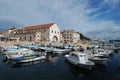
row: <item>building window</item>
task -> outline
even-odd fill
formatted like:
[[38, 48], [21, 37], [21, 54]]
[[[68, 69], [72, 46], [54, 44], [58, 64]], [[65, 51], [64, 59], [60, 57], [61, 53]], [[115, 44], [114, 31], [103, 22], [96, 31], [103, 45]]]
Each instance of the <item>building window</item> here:
[[66, 36], [66, 34], [63, 35]]
[[26, 40], [26, 36], [25, 35], [24, 40]]
[[21, 41], [21, 36], [20, 39]]
[[52, 32], [53, 34], [53, 29]]
[[43, 31], [46, 32], [46, 30]]
[[32, 37], [30, 35], [30, 41], [32, 41]]

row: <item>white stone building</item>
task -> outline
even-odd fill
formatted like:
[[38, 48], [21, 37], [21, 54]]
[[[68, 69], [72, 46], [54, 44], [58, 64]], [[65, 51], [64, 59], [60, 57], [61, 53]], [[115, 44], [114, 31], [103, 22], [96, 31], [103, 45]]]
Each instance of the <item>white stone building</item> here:
[[42, 41], [47, 42], [45, 41], [54, 42], [60, 42], [60, 30], [57, 24], [55, 23], [51, 23], [47, 24], [43, 24], [41, 25], [31, 26], [25, 27], [16, 31], [15, 37], [19, 37], [20, 40], [27, 41], [33, 41], [37, 42]]

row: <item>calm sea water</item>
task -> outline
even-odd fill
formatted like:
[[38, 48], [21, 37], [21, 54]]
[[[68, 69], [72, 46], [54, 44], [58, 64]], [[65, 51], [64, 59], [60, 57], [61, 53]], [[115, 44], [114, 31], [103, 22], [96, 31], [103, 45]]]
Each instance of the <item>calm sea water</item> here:
[[82, 69], [73, 65], [72, 65], [67, 62], [66, 61], [64, 56], [62, 55], [49, 55], [47, 58], [47, 60], [34, 62], [33, 63], [19, 64], [18, 64], [14, 62], [9, 61], [5, 61], [3, 56], [4, 55], [0, 54], [0, 80], [120, 80], [120, 51], [118, 51], [109, 57], [108, 64], [106, 65], [95, 65], [93, 69], [91, 71], [89, 70]]

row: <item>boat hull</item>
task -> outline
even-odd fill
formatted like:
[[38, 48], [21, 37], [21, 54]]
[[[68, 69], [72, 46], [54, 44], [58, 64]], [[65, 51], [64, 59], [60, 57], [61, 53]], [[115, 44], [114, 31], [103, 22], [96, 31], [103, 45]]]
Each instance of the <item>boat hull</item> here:
[[69, 58], [66, 59], [72, 64], [79, 67], [91, 70], [94, 65], [94, 63], [90, 61], [85, 63], [81, 63], [74, 61]]
[[30, 62], [31, 62], [44, 59], [47, 58], [43, 55], [35, 54], [37, 55], [25, 56], [20, 57], [11, 59], [14, 61], [16, 61], [21, 63]]
[[107, 60], [109, 59], [103, 58], [90, 58], [89, 60], [94, 62], [96, 64], [102, 64], [107, 65]]

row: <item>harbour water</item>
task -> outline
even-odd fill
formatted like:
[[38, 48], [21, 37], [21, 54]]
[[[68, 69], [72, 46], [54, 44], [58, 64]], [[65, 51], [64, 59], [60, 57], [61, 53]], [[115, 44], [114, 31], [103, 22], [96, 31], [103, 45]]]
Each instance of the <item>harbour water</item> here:
[[68, 63], [63, 55], [48, 55], [46, 60], [39, 61], [30, 63], [19, 64], [14, 62], [9, 61], [5, 61], [3, 56], [1, 52], [0, 55], [0, 80], [120, 80], [120, 51], [118, 51], [109, 57], [108, 64], [106, 65], [95, 65], [92, 70], [86, 70], [75, 66]]

